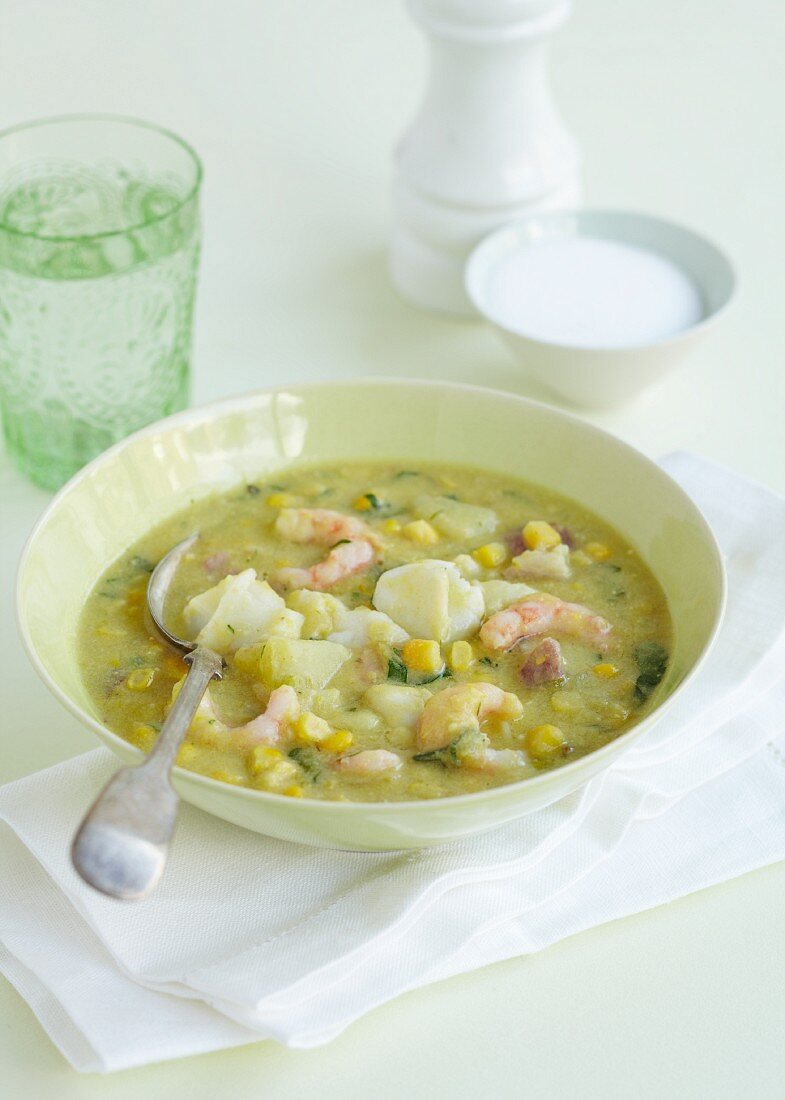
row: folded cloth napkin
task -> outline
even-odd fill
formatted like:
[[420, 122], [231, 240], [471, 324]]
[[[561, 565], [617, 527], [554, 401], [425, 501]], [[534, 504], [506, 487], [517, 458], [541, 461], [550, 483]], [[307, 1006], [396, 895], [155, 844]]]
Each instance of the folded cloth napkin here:
[[362, 854], [309, 849], [257, 836], [183, 805], [166, 875], [152, 899], [125, 905], [101, 897], [80, 883], [68, 863], [69, 840], [85, 808], [117, 764], [103, 748], [0, 789], [0, 860], [5, 888], [0, 900], [0, 969], [26, 998], [51, 1037], [78, 1070], [109, 1071], [272, 1037], [297, 1048], [325, 1043], [367, 1011], [404, 991], [505, 958], [533, 952], [576, 932], [651, 907], [785, 857], [785, 573], [780, 552], [785, 538], [785, 499], [699, 458], [677, 454], [663, 463], [703, 508], [721, 543], [728, 565], [730, 596], [725, 624], [711, 659], [663, 720], [611, 769], [568, 798], [502, 829], [443, 848], [405, 853]]

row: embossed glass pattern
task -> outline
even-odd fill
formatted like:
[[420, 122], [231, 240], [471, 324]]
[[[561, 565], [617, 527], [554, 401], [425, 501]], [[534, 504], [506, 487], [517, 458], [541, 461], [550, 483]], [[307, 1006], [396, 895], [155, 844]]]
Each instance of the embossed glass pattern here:
[[153, 420], [182, 408], [187, 404], [193, 311], [199, 248], [199, 189], [202, 169], [194, 152], [174, 135], [139, 121], [86, 115], [33, 123], [0, 133], [0, 403], [6, 446], [17, 465], [38, 485], [54, 489], [103, 449]]

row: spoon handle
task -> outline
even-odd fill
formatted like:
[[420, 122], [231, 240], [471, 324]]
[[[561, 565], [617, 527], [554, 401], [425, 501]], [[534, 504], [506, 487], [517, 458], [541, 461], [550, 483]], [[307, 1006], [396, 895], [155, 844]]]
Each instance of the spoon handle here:
[[198, 647], [184, 658], [191, 664], [187, 676], [151, 753], [140, 765], [120, 769], [103, 789], [77, 831], [72, 847], [72, 861], [77, 872], [87, 883], [108, 896], [123, 899], [141, 898], [152, 890], [163, 872], [168, 846], [174, 827], [179, 799], [171, 784], [170, 773], [179, 748], [211, 679], [221, 676], [222, 662], [221, 657], [209, 649]]

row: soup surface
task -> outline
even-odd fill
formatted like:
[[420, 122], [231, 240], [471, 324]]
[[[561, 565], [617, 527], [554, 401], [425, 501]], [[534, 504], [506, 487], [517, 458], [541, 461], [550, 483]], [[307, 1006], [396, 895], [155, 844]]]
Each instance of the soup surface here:
[[449, 796], [509, 783], [597, 749], [633, 725], [647, 711], [668, 663], [671, 624], [663, 592], [639, 556], [613, 529], [577, 504], [549, 490], [479, 470], [448, 466], [352, 464], [290, 470], [191, 505], [147, 534], [106, 572], [87, 601], [79, 630], [82, 673], [102, 722], [129, 741], [149, 751], [182, 682], [187, 666], [152, 635], [145, 618], [146, 585], [154, 564], [175, 544], [197, 529], [201, 536], [178, 570], [169, 594], [167, 626], [220, 652], [226, 663], [223, 679], [212, 683], [179, 753], [178, 764], [222, 781], [298, 797], [344, 800], [406, 800]]

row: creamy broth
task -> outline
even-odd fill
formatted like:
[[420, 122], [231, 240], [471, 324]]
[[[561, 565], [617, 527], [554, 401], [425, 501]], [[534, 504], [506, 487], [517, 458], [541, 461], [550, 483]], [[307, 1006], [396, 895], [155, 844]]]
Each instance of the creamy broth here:
[[219, 649], [227, 663], [222, 681], [213, 683], [178, 756], [179, 765], [223, 781], [297, 797], [339, 800], [405, 800], [451, 796], [513, 782], [598, 749], [634, 724], [650, 709], [667, 664], [671, 630], [664, 594], [641, 558], [611, 527], [568, 498], [521, 481], [478, 470], [451, 466], [352, 464], [287, 470], [193, 504], [148, 533], [106, 572], [88, 599], [79, 628], [82, 674], [102, 722], [127, 740], [149, 751], [187, 669], [185, 663], [153, 637], [145, 621], [145, 591], [151, 568], [176, 543], [197, 529], [201, 537], [183, 562], [170, 591], [167, 613], [171, 630]]

